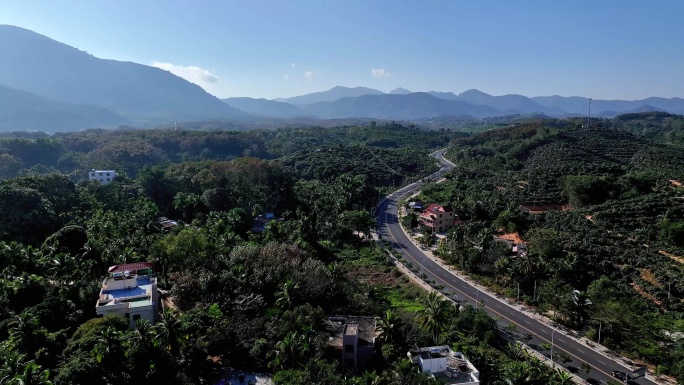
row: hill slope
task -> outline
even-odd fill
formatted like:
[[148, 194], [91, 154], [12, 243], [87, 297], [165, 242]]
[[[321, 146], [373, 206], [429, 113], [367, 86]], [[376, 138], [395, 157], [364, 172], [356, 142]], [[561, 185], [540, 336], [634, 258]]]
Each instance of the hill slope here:
[[288, 103], [265, 99], [257, 99], [245, 97], [236, 97], [232, 98], [221, 99], [222, 101], [235, 108], [248, 113], [276, 117], [299, 117], [307, 115], [304, 111], [297, 107]]
[[444, 100], [425, 93], [412, 93], [403, 95], [367, 95], [356, 97], [343, 98], [334, 102], [324, 102], [300, 106], [306, 111], [322, 118], [367, 117], [382, 119], [412, 119], [422, 117], [432, 117], [448, 115], [469, 115], [475, 117], [480, 117], [504, 115], [508, 113], [491, 107], [474, 105], [458, 100]]
[[243, 114], [206, 92], [200, 87], [164, 70], [135, 63], [100, 59], [74, 48], [28, 30], [12, 26], [1, 25], [0, 33], [0, 84], [34, 93], [47, 98], [69, 103], [97, 105], [111, 110], [129, 119], [141, 122], [152, 122], [182, 120], [237, 117]]
[[39, 131], [50, 132], [76, 130], [86, 128], [116, 125], [126, 123], [126, 119], [111, 111], [101, 107], [86, 105], [79, 105], [55, 101], [27, 92], [0, 85], [0, 131]]
[[322, 102], [330, 102], [349, 97], [355, 97], [367, 95], [384, 95], [382, 91], [364, 87], [352, 87], [354, 88], [340, 86], [336, 86], [329, 90], [287, 98], [282, 98], [274, 99], [275, 101], [284, 102], [292, 104], [310, 104]]

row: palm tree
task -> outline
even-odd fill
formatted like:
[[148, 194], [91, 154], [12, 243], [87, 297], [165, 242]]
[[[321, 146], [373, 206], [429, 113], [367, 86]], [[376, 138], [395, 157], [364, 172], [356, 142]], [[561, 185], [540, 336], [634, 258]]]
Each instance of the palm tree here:
[[183, 325], [182, 321], [177, 317], [177, 313], [173, 310], [164, 310], [160, 316], [160, 320], [154, 327], [155, 334], [153, 338], [154, 344], [157, 346], [163, 346], [174, 355], [178, 352], [188, 337], [182, 333]]
[[283, 285], [281, 290], [276, 294], [277, 298], [275, 304], [281, 308], [290, 309], [294, 304], [296, 300], [297, 292], [299, 288], [299, 284], [291, 279], [288, 279]]
[[153, 345], [154, 340], [155, 336], [155, 331], [153, 327], [148, 320], [136, 320], [136, 329], [129, 335], [128, 342], [132, 344], [133, 346], [143, 348]]
[[398, 336], [401, 325], [401, 319], [394, 313], [392, 309], [387, 309], [383, 316], [379, 318], [376, 327], [376, 331], [380, 332], [379, 337], [382, 341], [390, 344], [395, 342]]
[[275, 371], [284, 369], [293, 366], [294, 363], [301, 362], [301, 358], [309, 351], [309, 344], [305, 336], [301, 335], [296, 332], [290, 332], [283, 339], [276, 344], [275, 349], [268, 354], [272, 359], [267, 366]]
[[506, 367], [504, 376], [503, 380], [504, 384], [509, 385], [521, 385], [530, 384], [534, 383], [534, 378], [529, 362], [513, 362], [508, 366]]
[[551, 377], [551, 382], [549, 382], [553, 385], [570, 385], [574, 383], [571, 375], [564, 371], [560, 370], [556, 370], [552, 376]]
[[105, 330], [101, 331], [96, 340], [96, 343], [92, 352], [98, 362], [100, 362], [114, 356], [115, 357], [122, 352], [122, 348], [121, 343], [124, 337], [122, 333], [109, 326]]
[[29, 361], [24, 364], [20, 371], [10, 376], [3, 377], [0, 381], [0, 384], [5, 385], [52, 385], [52, 383], [49, 379], [51, 373], [47, 370], [43, 370], [41, 366], [32, 361]]
[[427, 332], [431, 334], [435, 343], [437, 344], [441, 333], [445, 328], [452, 316], [453, 308], [451, 304], [439, 297], [439, 296], [435, 291], [430, 292], [425, 301], [424, 307], [419, 313], [421, 321], [421, 325]]

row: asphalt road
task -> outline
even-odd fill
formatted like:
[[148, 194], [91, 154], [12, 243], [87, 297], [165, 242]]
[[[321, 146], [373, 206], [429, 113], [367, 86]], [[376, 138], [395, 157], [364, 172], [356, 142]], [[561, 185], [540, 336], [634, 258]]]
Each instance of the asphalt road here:
[[[415, 266], [420, 267], [429, 278], [444, 286], [446, 290], [457, 295], [461, 301], [465, 301], [474, 306], [484, 306], [488, 314], [499, 321], [499, 325], [503, 329], [511, 323], [515, 324], [518, 334], [527, 334], [528, 339], [521, 341], [530, 346], [537, 347], [543, 342], [553, 345], [553, 354], [562, 353], [573, 360], [562, 365], [577, 370], [584, 361], [592, 367], [588, 377], [603, 381], [616, 380], [610, 373], [615, 370], [631, 373], [633, 369], [620, 362], [592, 350], [589, 346], [570, 338], [567, 332], [538, 321], [501, 300], [478, 289], [442, 267], [428, 257], [408, 239], [398, 222], [398, 202], [401, 197], [418, 191], [423, 183], [418, 181], [395, 192], [379, 203], [377, 211], [378, 215], [378, 232], [383, 239], [390, 242], [392, 248]], [[425, 179], [435, 180], [454, 167], [443, 159], [443, 150], [434, 154], [443, 166], [438, 172]], [[639, 384], [657, 384], [645, 378], [634, 381]], [[578, 372], [579, 377], [584, 378], [584, 373]], [[551, 355], [549, 351], [542, 351], [547, 356]]]

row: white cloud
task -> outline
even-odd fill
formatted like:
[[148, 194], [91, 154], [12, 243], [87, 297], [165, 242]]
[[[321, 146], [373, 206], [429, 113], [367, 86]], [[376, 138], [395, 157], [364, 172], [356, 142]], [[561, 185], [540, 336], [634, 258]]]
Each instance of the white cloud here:
[[296, 66], [296, 64], [295, 63], [291, 63], [291, 68], [295, 68]]
[[209, 84], [217, 83], [219, 80], [216, 76], [209, 71], [200, 67], [191, 65], [189, 66], [183, 66], [165, 62], [152, 62], [152, 66], [168, 71], [184, 79], [201, 86], [205, 86]]
[[284, 80], [288, 80], [290, 76], [288, 75], [290, 74], [285, 74], [283, 77]]
[[304, 77], [308, 80], [312, 80], [314, 78], [314, 74], [313, 72], [309, 70], [304, 73]]
[[390, 76], [391, 74], [383, 68], [379, 68], [377, 69], [372, 69], [371, 72], [372, 76], [378, 78], [382, 78]]

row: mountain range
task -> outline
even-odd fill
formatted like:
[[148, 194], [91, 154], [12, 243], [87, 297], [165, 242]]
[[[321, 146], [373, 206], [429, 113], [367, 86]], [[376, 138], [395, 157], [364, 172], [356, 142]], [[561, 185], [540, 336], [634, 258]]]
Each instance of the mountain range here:
[[[475, 89], [459, 93], [430, 91], [426, 92], [412, 92], [403, 88], [398, 88], [387, 93], [378, 90], [361, 87], [350, 88], [338, 86], [327, 91], [319, 92], [288, 98], [281, 98], [272, 100], [244, 98], [235, 98], [223, 99], [229, 105], [241, 109], [249, 102], [249, 108], [244, 111], [254, 114], [279, 117], [310, 115], [325, 119], [347, 117], [366, 117], [382, 119], [412, 119], [445, 115], [467, 115], [477, 118], [517, 114], [523, 115], [540, 114], [556, 117], [579, 116], [587, 115], [589, 111], [588, 99], [583, 97], [564, 97], [560, 96], [530, 97], [514, 94], [494, 96]], [[648, 99], [630, 101], [624, 100], [592, 100], [591, 107], [593, 117], [612, 117], [624, 113], [655, 111], [662, 111], [677, 114], [684, 114], [684, 99], [676, 98], [669, 99], [653, 97]], [[274, 102], [278, 103], [279, 109], [286, 112], [282, 114], [274, 110]]]
[[[326, 91], [272, 100], [241, 97], [220, 100], [197, 85], [161, 69], [136, 63], [101, 59], [32, 31], [12, 26], [0, 25], [0, 131], [15, 130], [40, 130], [49, 132], [97, 127], [115, 127], [121, 124], [144, 126], [167, 124], [172, 122], [214, 120], [254, 121], [266, 117], [282, 119], [336, 119], [359, 118], [408, 120], [444, 116], [468, 116], [479, 118], [507, 115], [540, 114], [557, 117], [587, 115], [588, 98], [553, 96], [530, 97], [514, 94], [495, 96], [474, 89], [457, 94], [450, 92], [414, 92], [400, 87], [387, 93], [371, 88], [338, 86]], [[684, 115], [684, 99], [651, 97], [643, 100], [593, 100], [591, 106], [592, 116], [612, 117], [625, 112], [662, 111]]]
[[[0, 85], [28, 92], [53, 101], [81, 105], [88, 105], [109, 110], [123, 118], [137, 123], [200, 119], [235, 118], [246, 114], [225, 104], [196, 85], [161, 69], [136, 63], [99, 59], [87, 53], [26, 29], [0, 24]], [[106, 119], [96, 124], [105, 125], [109, 123]]]

